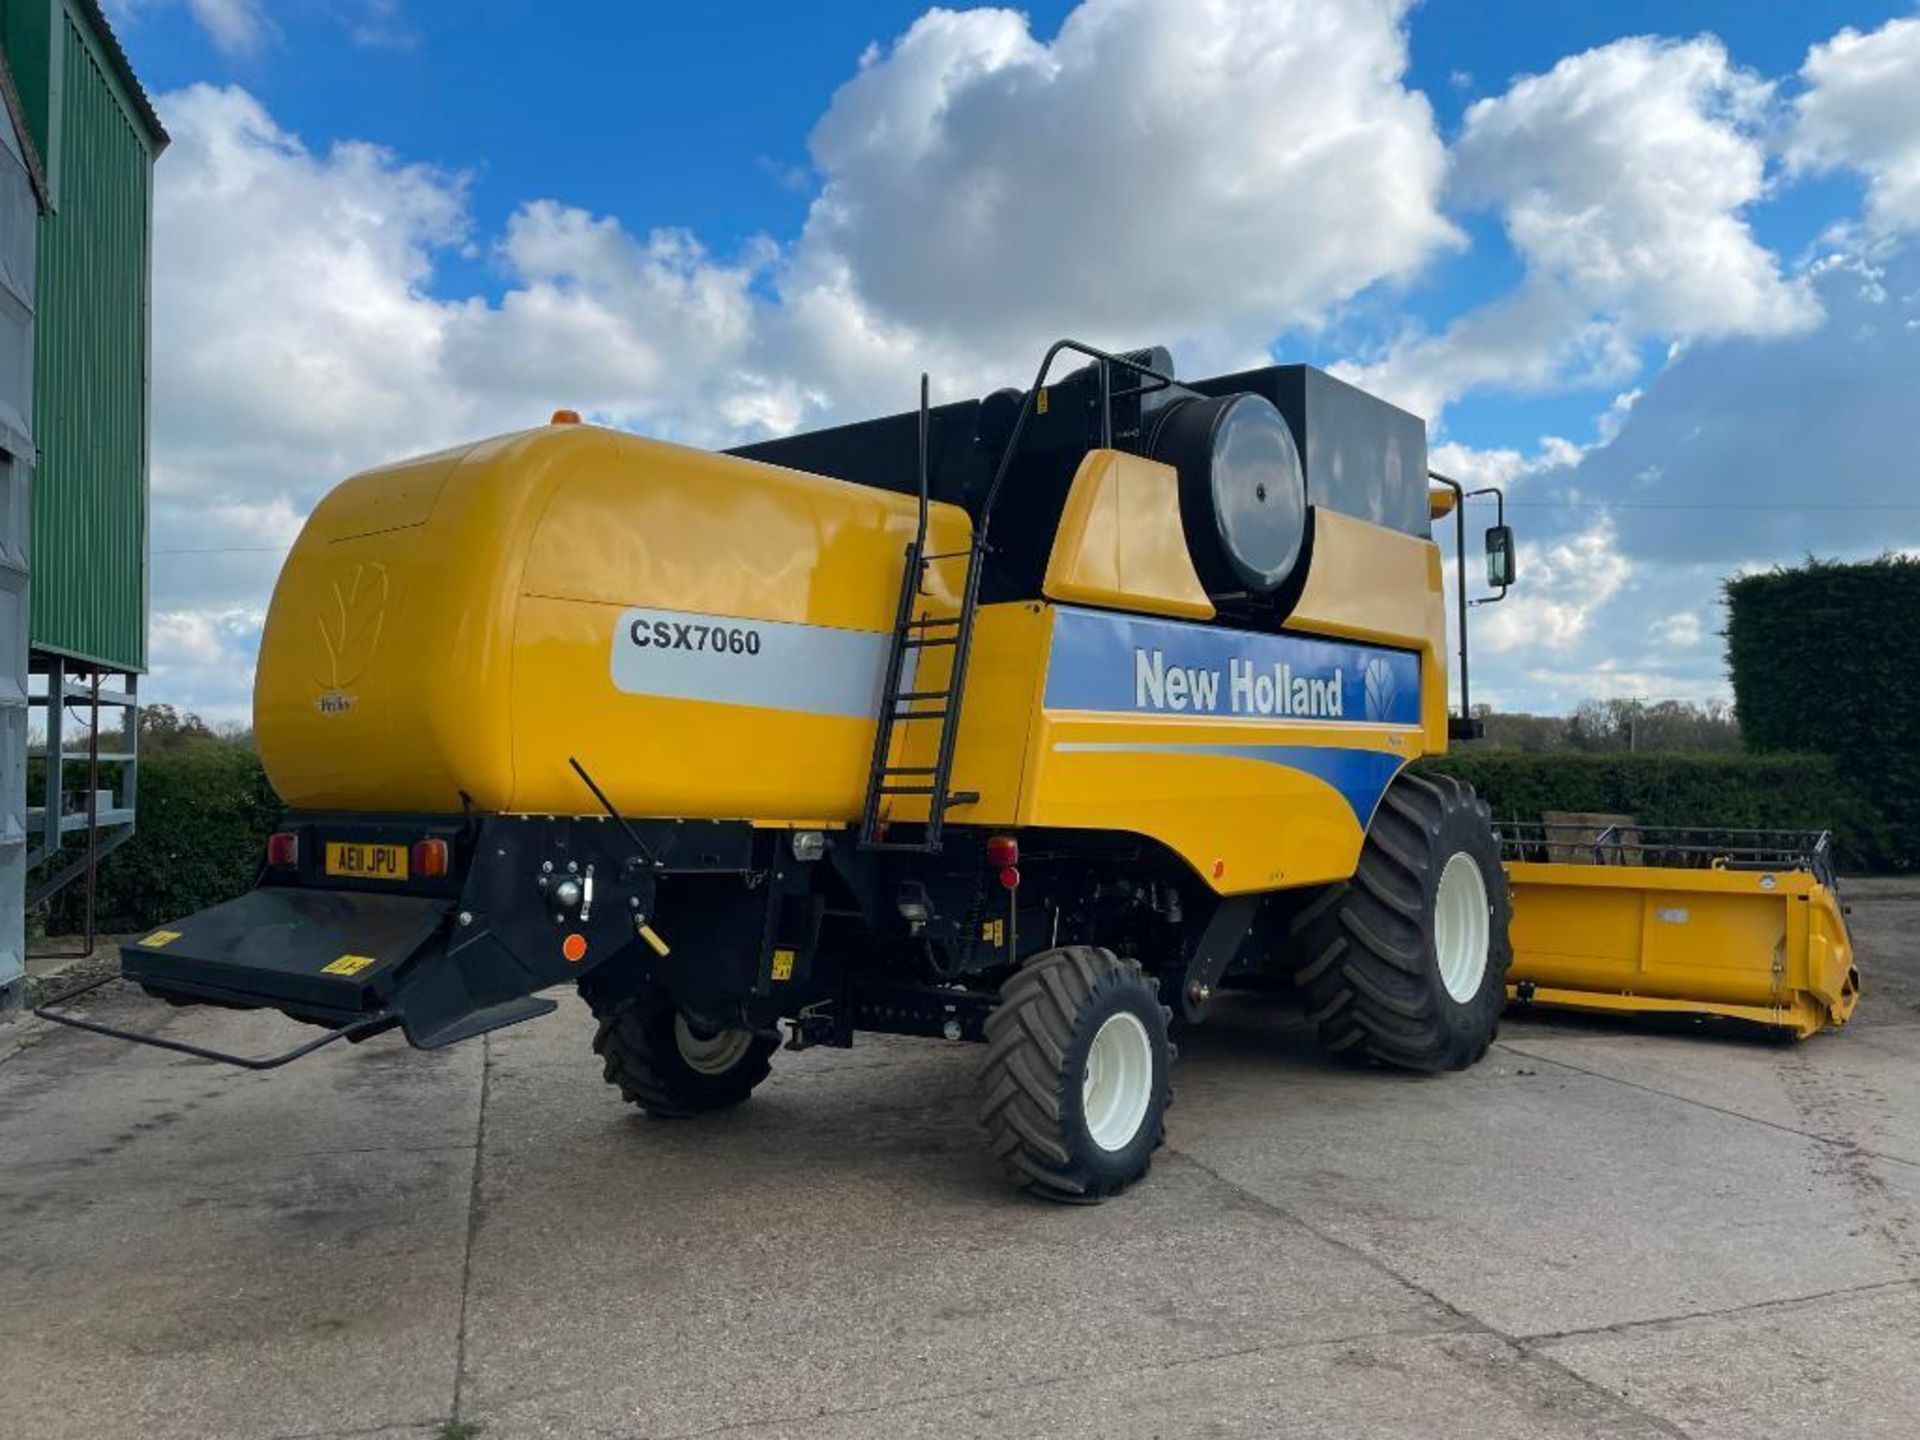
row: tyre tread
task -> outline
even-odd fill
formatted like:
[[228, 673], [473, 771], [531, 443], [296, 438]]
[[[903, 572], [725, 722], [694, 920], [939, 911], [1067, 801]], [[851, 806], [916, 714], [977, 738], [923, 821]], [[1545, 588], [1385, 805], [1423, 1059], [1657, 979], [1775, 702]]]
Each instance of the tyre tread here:
[[1494, 921], [1488, 963], [1491, 982], [1502, 987], [1511, 955], [1505, 927], [1510, 905], [1506, 878], [1493, 841], [1488, 808], [1466, 784], [1451, 777], [1400, 774], [1383, 795], [1351, 880], [1330, 886], [1300, 910], [1292, 925], [1294, 976], [1323, 1050], [1418, 1072], [1464, 1068], [1484, 1056], [1497, 1029], [1498, 1003], [1489, 999], [1490, 1016], [1481, 1033], [1463, 1033], [1429, 957], [1428, 917], [1442, 845], [1461, 848], [1464, 831], [1488, 882]]
[[983, 1100], [979, 1118], [988, 1135], [988, 1150], [1016, 1183], [1048, 1199], [1086, 1204], [1108, 1197], [1145, 1174], [1164, 1135], [1164, 1108], [1171, 1100], [1171, 1085], [1147, 1118], [1154, 1134], [1135, 1173], [1117, 1177], [1099, 1175], [1075, 1154], [1063, 1133], [1069, 1117], [1067, 1061], [1080, 1015], [1108, 987], [1129, 987], [1144, 993], [1158, 1009], [1157, 992], [1137, 962], [1093, 946], [1065, 946], [1038, 954], [1002, 984], [1000, 1002], [985, 1020], [987, 1050], [981, 1073]]
[[725, 1076], [695, 1076], [679, 1060], [672, 1030], [673, 1009], [633, 997], [600, 1017], [592, 1049], [601, 1058], [603, 1079], [618, 1090], [623, 1100], [658, 1118], [682, 1118], [739, 1104], [770, 1074], [774, 1041], [757, 1037], [737, 1066]]

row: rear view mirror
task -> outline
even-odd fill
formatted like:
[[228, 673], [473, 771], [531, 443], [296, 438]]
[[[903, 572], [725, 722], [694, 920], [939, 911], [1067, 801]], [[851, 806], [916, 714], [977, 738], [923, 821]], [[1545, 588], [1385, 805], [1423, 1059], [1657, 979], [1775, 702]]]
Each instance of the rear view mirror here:
[[1490, 586], [1503, 590], [1514, 583], [1516, 566], [1514, 534], [1510, 526], [1500, 524], [1488, 528], [1485, 534], [1487, 582]]

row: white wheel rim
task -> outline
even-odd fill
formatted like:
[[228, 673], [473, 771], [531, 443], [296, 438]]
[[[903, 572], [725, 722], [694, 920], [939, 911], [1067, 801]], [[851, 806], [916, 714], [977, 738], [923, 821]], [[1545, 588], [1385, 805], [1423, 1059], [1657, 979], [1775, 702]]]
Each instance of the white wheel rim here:
[[1131, 1013], [1123, 1011], [1110, 1016], [1096, 1032], [1088, 1053], [1082, 1084], [1083, 1113], [1091, 1140], [1102, 1149], [1112, 1153], [1123, 1149], [1136, 1137], [1148, 1112], [1153, 1086], [1153, 1047], [1144, 1024]]
[[691, 1028], [683, 1015], [676, 1014], [674, 1024], [676, 1045], [682, 1059], [692, 1070], [705, 1075], [717, 1076], [731, 1071], [746, 1054], [752, 1039], [752, 1033], [745, 1029], [727, 1029], [710, 1036], [701, 1036]]
[[1490, 909], [1485, 878], [1473, 857], [1464, 851], [1451, 855], [1442, 871], [1435, 903], [1434, 942], [1441, 980], [1450, 997], [1461, 1004], [1477, 997], [1487, 968], [1490, 937]]

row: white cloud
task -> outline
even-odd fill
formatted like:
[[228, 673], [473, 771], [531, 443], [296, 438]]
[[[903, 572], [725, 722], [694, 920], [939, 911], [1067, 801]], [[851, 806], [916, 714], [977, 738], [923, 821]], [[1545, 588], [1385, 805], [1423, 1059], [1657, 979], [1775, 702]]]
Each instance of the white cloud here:
[[1520, 79], [1504, 95], [1471, 105], [1455, 152], [1452, 194], [1462, 204], [1496, 210], [1527, 272], [1515, 290], [1436, 333], [1404, 336], [1374, 363], [1352, 368], [1349, 375], [1430, 417], [1468, 391], [1619, 383], [1639, 370], [1638, 344], [1651, 337], [1685, 340], [1732, 335], [1787, 335], [1819, 322], [1820, 310], [1806, 284], [1783, 275], [1775, 257], [1756, 241], [1743, 212], [1766, 193], [1763, 125], [1772, 87], [1732, 64], [1718, 39], [1703, 37], [1685, 43], [1633, 37], [1563, 59], [1549, 73]]
[[1446, 159], [1425, 97], [1406, 88], [1405, 0], [1156, 3], [1152, 0], [1084, 0], [1050, 44], [1034, 39], [1025, 17], [1011, 10], [929, 11], [891, 48], [871, 51], [815, 129], [811, 149], [823, 182], [800, 245], [800, 269], [837, 262], [858, 301], [889, 321], [976, 351], [1024, 353], [1065, 332], [1127, 345], [1195, 339], [1257, 356], [1283, 327], [1319, 319], [1331, 306], [1377, 281], [1407, 277], [1458, 236], [1436, 207]]
[[1698, 612], [1685, 610], [1662, 617], [1649, 626], [1649, 636], [1658, 643], [1669, 648], [1685, 649], [1699, 646], [1706, 639], [1706, 632]]
[[458, 308], [424, 297], [434, 250], [465, 238], [462, 181], [363, 144], [343, 144], [322, 157], [309, 152], [244, 91], [200, 86], [162, 100], [174, 143], [157, 174], [155, 213], [155, 489], [163, 494], [199, 491], [251, 496], [276, 483], [311, 499], [315, 485], [379, 456], [458, 433], [466, 418], [466, 404], [434, 375], [446, 327]]
[[1642, 393], [1638, 388], [1619, 392], [1594, 420], [1594, 440], [1583, 444], [1556, 434], [1540, 436], [1531, 454], [1512, 447], [1478, 448], [1453, 439], [1433, 444], [1428, 454], [1431, 467], [1470, 488], [1496, 485], [1511, 494], [1517, 482], [1577, 467], [1590, 452], [1610, 444], [1617, 436]]
[[402, 0], [360, 0], [357, 13], [350, 13], [347, 19], [349, 39], [359, 48], [405, 51], [416, 49], [420, 42], [420, 34], [405, 17]]
[[1484, 611], [1474, 641], [1495, 652], [1522, 650], [1541, 656], [1562, 652], [1585, 641], [1596, 615], [1601, 614], [1634, 573], [1634, 565], [1620, 549], [1614, 521], [1604, 515], [1584, 529], [1543, 544], [1523, 534], [1518, 538], [1518, 571], [1525, 581], [1503, 602]]
[[1829, 41], [1811, 47], [1800, 75], [1807, 88], [1794, 102], [1795, 120], [1787, 152], [1790, 165], [1800, 170], [1818, 172], [1847, 166], [1865, 175], [1868, 182], [1866, 217], [1870, 229], [1883, 234], [1920, 229], [1920, 20], [1902, 17], [1870, 33], [1844, 28]]
[[238, 606], [220, 609], [155, 610], [149, 621], [149, 672], [143, 692], [147, 699], [172, 704], [212, 723], [248, 726], [251, 722], [250, 690], [264, 610], [254, 607]]
[[267, 35], [269, 26], [258, 0], [188, 0], [193, 15], [220, 49], [231, 55], [247, 55], [256, 52]]
[[[232, 60], [248, 60], [283, 38], [265, 0], [102, 0], [115, 26], [135, 21], [141, 13], [183, 4], [217, 49]], [[412, 50], [419, 44], [419, 31], [407, 20], [402, 0], [330, 0], [325, 9], [328, 17], [343, 25], [352, 44], [365, 49]]]

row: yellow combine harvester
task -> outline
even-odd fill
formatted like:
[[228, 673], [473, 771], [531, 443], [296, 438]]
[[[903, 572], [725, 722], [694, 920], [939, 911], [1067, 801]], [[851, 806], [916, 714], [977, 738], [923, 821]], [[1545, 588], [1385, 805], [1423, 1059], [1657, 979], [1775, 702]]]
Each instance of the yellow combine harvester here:
[[[1221, 985], [1275, 970], [1297, 987], [1328, 1049], [1417, 1070], [1464, 1068], [1486, 1053], [1509, 993], [1509, 884], [1486, 808], [1466, 785], [1408, 770], [1448, 745], [1446, 610], [1421, 421], [1307, 366], [1177, 382], [1165, 351], [1112, 355], [1063, 340], [1019, 392], [919, 411], [713, 454], [566, 421], [361, 474], [319, 503], [285, 564], [262, 637], [255, 728], [270, 779], [289, 806], [255, 890], [127, 944], [123, 972], [166, 1000], [276, 1009], [327, 1029], [285, 1055], [248, 1060], [161, 1038], [152, 1043], [261, 1068], [393, 1027], [432, 1048], [551, 1011], [545, 988], [575, 983], [596, 1016], [605, 1078], [650, 1113], [679, 1116], [738, 1103], [767, 1075], [777, 1046], [849, 1045], [861, 1030], [983, 1042], [982, 1117], [992, 1150], [1014, 1179], [1053, 1199], [1098, 1200], [1144, 1175], [1163, 1132], [1174, 1012], [1197, 1023]], [[1533, 900], [1547, 867], [1519, 866], [1521, 944], [1559, 929], [1554, 902]], [[1627, 956], [1547, 947], [1526, 980], [1540, 999], [1562, 960], [1592, 972]], [[1512, 581], [1512, 535], [1488, 530], [1489, 583]], [[1059, 354], [1090, 362], [1049, 384]]]

